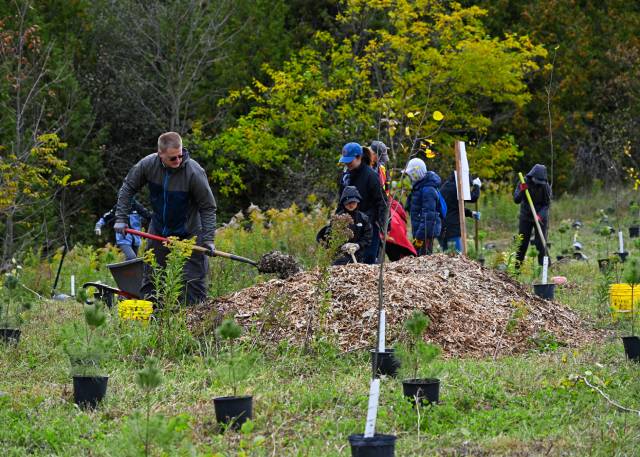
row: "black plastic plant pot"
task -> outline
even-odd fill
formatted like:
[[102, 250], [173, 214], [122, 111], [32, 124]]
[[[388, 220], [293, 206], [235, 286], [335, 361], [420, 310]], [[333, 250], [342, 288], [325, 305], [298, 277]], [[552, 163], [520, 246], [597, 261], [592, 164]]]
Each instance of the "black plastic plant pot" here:
[[608, 258], [604, 258], [602, 259], [598, 259], [598, 266], [600, 271], [603, 272], [607, 270], [609, 268], [610, 264], [610, 260]]
[[100, 402], [102, 401], [106, 394], [107, 388], [108, 377], [104, 377], [98, 376], [94, 377], [90, 376], [73, 376], [74, 400], [75, 403], [82, 408], [95, 409]]
[[21, 329], [11, 328], [0, 328], [0, 338], [4, 343], [11, 344], [18, 344], [20, 337], [21, 333]]
[[640, 236], [640, 226], [630, 226], [629, 229], [629, 237], [632, 238], [636, 238]]
[[533, 286], [535, 294], [540, 297], [544, 299], [553, 300], [554, 298], [554, 294], [556, 283], [550, 283], [548, 284], [534, 284]]
[[221, 424], [230, 425], [233, 429], [238, 430], [246, 420], [252, 418], [252, 396], [231, 396], [227, 397], [220, 397], [214, 398], [214, 406], [217, 422]]
[[636, 362], [640, 362], [640, 337], [634, 336], [629, 336], [625, 337], [622, 337], [625, 353], [628, 359]]
[[560, 261], [564, 259], [566, 257], [563, 255], [557, 255], [556, 257], [557, 261]]
[[401, 365], [399, 360], [394, 355], [394, 349], [387, 348], [383, 353], [376, 350], [370, 350], [371, 355], [372, 371], [377, 358], [377, 372], [376, 376], [384, 375], [394, 377], [396, 377], [399, 369]]
[[365, 438], [363, 434], [353, 434], [348, 437], [351, 447], [351, 453], [352, 457], [393, 457], [395, 454], [395, 443], [397, 438], [395, 435], [375, 434], [373, 437]]
[[436, 378], [425, 378], [421, 379], [410, 379], [402, 381], [403, 387], [403, 395], [415, 405], [419, 400], [420, 404], [429, 403], [439, 403], [440, 380]]
[[623, 252], [617, 252], [616, 255], [620, 258], [621, 262], [625, 262], [625, 261], [629, 254], [629, 252], [625, 252], [627, 251]]

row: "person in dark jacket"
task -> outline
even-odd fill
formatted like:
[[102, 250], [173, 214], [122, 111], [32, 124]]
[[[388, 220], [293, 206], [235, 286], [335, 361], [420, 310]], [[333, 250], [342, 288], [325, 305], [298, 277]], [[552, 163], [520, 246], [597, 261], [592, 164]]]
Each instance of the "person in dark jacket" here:
[[[440, 192], [447, 206], [447, 212], [443, 224], [440, 236], [438, 238], [439, 243], [443, 251], [447, 251], [451, 243], [457, 252], [462, 252], [462, 246], [457, 187], [455, 175], [455, 170], [450, 175], [440, 188]], [[471, 199], [466, 201], [476, 202], [480, 196], [481, 180], [477, 177], [472, 180], [471, 174], [468, 178], [472, 184], [471, 193]], [[479, 220], [481, 213], [465, 208], [465, 217], [470, 217]]]
[[[341, 253], [339, 257], [333, 261], [333, 265], [344, 265], [356, 261], [361, 264], [364, 258], [364, 254], [372, 239], [372, 229], [368, 218], [365, 214], [358, 210], [358, 206], [361, 200], [361, 196], [355, 186], [346, 186], [341, 196], [340, 205], [337, 214], [347, 214], [351, 216], [352, 222], [347, 226], [353, 234], [346, 243], [341, 246]], [[326, 243], [331, 232], [331, 224], [321, 230], [317, 237], [317, 241]]]
[[543, 234], [546, 240], [547, 234], [547, 228], [552, 192], [547, 179], [547, 171], [545, 166], [540, 164], [535, 164], [526, 176], [525, 183], [517, 183], [514, 193], [514, 202], [520, 204], [519, 221], [519, 234], [522, 240], [516, 255], [516, 266], [519, 267], [524, 260], [529, 244], [532, 230], [535, 235], [534, 243], [538, 251], [538, 263], [542, 265], [545, 254], [543, 245], [535, 226], [534, 218], [524, 191], [528, 189], [532, 199]]
[[374, 264], [378, 262], [380, 247], [380, 229], [383, 225], [386, 211], [386, 201], [385, 194], [377, 173], [362, 161], [363, 151], [360, 145], [354, 142], [345, 144], [339, 162], [345, 164], [346, 168], [341, 178], [339, 193], [340, 198], [346, 186], [353, 186], [357, 188], [361, 196], [361, 200], [358, 210], [367, 215], [372, 227], [372, 240], [364, 254], [363, 263]]
[[[123, 253], [127, 260], [135, 259], [141, 242], [140, 236], [127, 233], [123, 234], [119, 232], [115, 232], [116, 244]], [[142, 230], [143, 222], [146, 223], [151, 220], [151, 213], [134, 198], [128, 220], [128, 227], [139, 231]], [[94, 231], [97, 236], [101, 236], [103, 226], [111, 224], [115, 219], [117, 204], [111, 210], [106, 213], [99, 219], [95, 225]]]
[[414, 244], [419, 256], [431, 254], [433, 250], [433, 240], [440, 235], [442, 224], [442, 217], [438, 192], [441, 182], [440, 178], [434, 171], [428, 171], [423, 160], [415, 158], [409, 161], [404, 171], [412, 181], [412, 189], [407, 201], [407, 207], [409, 208]]
[[[133, 197], [144, 185], [148, 186], [153, 213], [148, 232], [166, 237], [173, 236], [183, 239], [196, 237], [198, 245], [206, 247], [211, 251], [215, 250], [214, 241], [216, 222], [216, 203], [204, 169], [194, 160], [190, 158], [187, 150], [183, 149], [180, 135], [174, 132], [168, 132], [161, 135], [158, 140], [158, 152], [146, 156], [133, 166], [127, 175], [119, 192], [114, 229], [123, 233], [128, 225], [128, 217]], [[207, 299], [209, 259], [201, 252], [194, 252], [184, 265], [183, 272], [184, 289], [183, 296], [187, 304], [195, 304]], [[149, 247], [153, 249], [156, 260], [161, 267], [165, 266], [168, 250], [161, 242], [150, 240]], [[145, 266], [141, 290], [145, 297], [153, 297], [154, 293], [150, 267]]]

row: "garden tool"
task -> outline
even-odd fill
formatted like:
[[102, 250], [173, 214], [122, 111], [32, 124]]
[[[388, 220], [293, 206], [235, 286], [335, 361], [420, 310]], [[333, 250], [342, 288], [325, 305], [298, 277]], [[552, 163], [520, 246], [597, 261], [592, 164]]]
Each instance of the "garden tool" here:
[[[233, 254], [221, 251], [215, 250], [212, 251], [204, 247], [195, 245], [192, 249], [210, 256], [215, 256], [222, 257], [240, 262], [249, 264], [255, 267], [259, 268], [258, 262], [254, 261], [250, 259]], [[163, 242], [167, 242], [170, 240], [168, 238], [157, 235], [147, 233], [132, 229], [127, 228], [124, 232], [150, 239]]]
[[72, 297], [63, 293], [57, 293], [56, 295], [56, 290], [61, 271], [62, 265], [67, 252], [67, 244], [65, 243], [57, 271], [53, 286], [51, 292], [51, 296], [53, 300], [63, 301]]
[[[302, 269], [299, 263], [293, 256], [281, 253], [277, 251], [272, 251], [262, 256], [259, 262], [243, 257], [237, 255], [216, 250], [212, 251], [204, 247], [198, 246], [193, 246], [193, 250], [201, 252], [209, 256], [217, 256], [240, 262], [249, 264], [257, 268], [260, 273], [276, 273], [281, 279], [285, 279], [301, 271]], [[167, 238], [127, 228], [125, 232], [158, 241], [165, 242], [169, 241]]]

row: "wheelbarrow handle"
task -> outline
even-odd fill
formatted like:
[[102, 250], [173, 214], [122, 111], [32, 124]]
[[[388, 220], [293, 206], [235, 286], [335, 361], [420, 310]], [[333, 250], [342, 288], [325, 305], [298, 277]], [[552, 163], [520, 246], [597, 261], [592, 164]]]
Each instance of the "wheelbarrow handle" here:
[[[258, 267], [258, 263], [250, 259], [233, 254], [221, 251], [215, 250], [213, 252], [206, 248], [198, 245], [194, 245], [192, 249], [198, 251], [210, 256], [216, 256], [223, 257], [228, 259], [245, 263]], [[168, 238], [128, 228], [126, 228], [124, 232], [150, 239], [163, 242], [169, 242]]]

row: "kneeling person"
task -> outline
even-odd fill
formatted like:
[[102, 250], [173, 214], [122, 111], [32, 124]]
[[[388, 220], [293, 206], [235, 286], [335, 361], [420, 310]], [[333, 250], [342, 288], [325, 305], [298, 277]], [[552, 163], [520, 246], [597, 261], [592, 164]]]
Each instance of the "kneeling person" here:
[[347, 214], [351, 216], [352, 220], [348, 227], [354, 235], [341, 248], [341, 254], [333, 263], [333, 265], [344, 265], [350, 263], [354, 263], [354, 258], [357, 262], [362, 263], [364, 259], [366, 249], [370, 244], [372, 240], [372, 227], [368, 217], [362, 212], [357, 209], [361, 199], [361, 195], [355, 186], [347, 186], [342, 192], [338, 214]]

